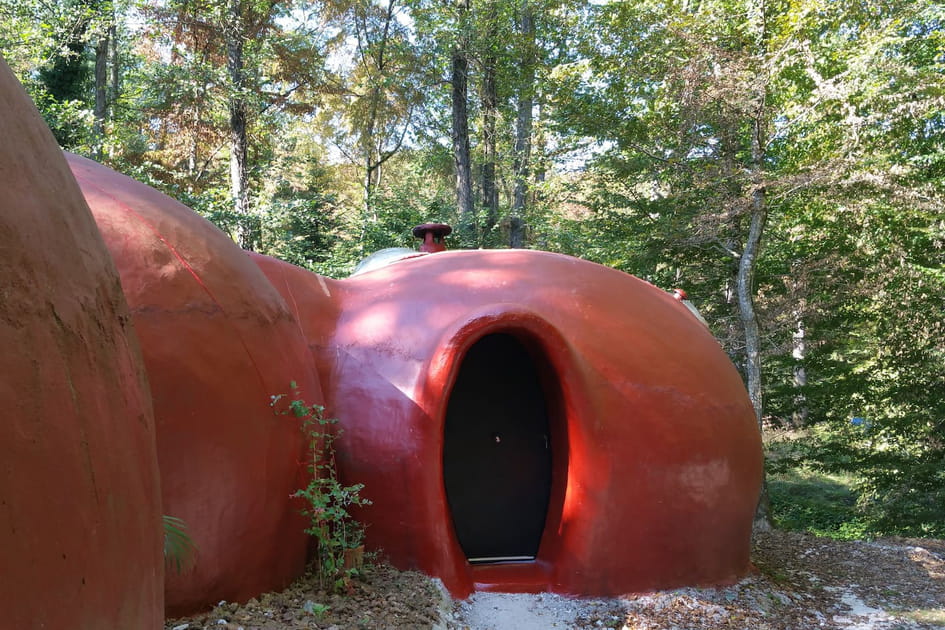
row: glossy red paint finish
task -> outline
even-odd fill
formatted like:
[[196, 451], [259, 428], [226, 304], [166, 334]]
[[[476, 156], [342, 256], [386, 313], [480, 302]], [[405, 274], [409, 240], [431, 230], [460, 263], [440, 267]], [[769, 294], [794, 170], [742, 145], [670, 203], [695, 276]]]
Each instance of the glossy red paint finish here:
[[7, 628], [128, 628], [156, 630], [163, 627], [163, 567], [160, 498], [152, 407], [138, 343], [119, 284], [117, 272], [61, 151], [37, 111], [4, 63], [0, 60], [0, 247], [0, 459], [0, 626]]
[[[606, 595], [685, 585], [729, 582], [748, 572], [750, 529], [761, 477], [761, 441], [748, 397], [737, 373], [711, 334], [673, 296], [629, 275], [570, 257], [524, 250], [453, 251], [399, 261], [377, 270], [341, 281], [326, 280], [277, 261], [260, 261], [270, 278], [281, 276], [283, 296], [321, 292], [317, 301], [302, 300], [296, 312], [320, 369], [329, 412], [338, 417], [345, 432], [338, 444], [342, 472], [347, 482], [362, 482], [374, 504], [360, 514], [369, 524], [368, 545], [383, 550], [397, 566], [416, 568], [441, 578], [454, 595], [462, 597], [475, 590], [550, 591], [573, 594]], [[455, 535], [443, 481], [444, 420], [449, 394], [467, 350], [491, 332], [513, 334], [529, 350], [540, 372], [550, 414], [552, 474], [550, 507], [536, 560], [512, 565], [469, 565]]]
[[303, 572], [308, 544], [298, 502], [288, 496], [304, 484], [303, 439], [296, 420], [273, 414], [270, 396], [288, 392], [290, 381], [296, 381], [306, 402], [320, 403], [321, 393], [313, 362], [297, 322], [284, 301], [260, 271], [228, 237], [191, 210], [155, 190], [84, 158], [67, 157], [115, 261], [140, 339], [153, 396], [164, 513], [184, 519], [199, 550], [194, 567], [180, 575], [169, 570], [166, 583], [166, 604], [169, 615], [183, 614], [211, 606], [220, 600], [244, 601], [264, 591], [282, 588]]

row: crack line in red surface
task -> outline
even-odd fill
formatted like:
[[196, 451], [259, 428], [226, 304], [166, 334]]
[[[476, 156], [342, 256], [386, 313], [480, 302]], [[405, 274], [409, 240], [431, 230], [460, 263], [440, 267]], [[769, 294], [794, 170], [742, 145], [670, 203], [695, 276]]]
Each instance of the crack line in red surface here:
[[202, 280], [197, 273], [176, 249], [159, 231], [154, 224], [134, 209], [97, 184], [74, 173], [76, 179], [87, 185], [96, 189], [103, 195], [109, 198], [122, 209], [135, 217], [151, 231], [160, 241], [164, 243], [177, 260], [192, 276], [198, 284], [219, 309], [231, 327], [248, 357], [259, 379], [264, 391], [268, 389], [261, 371], [238, 328], [231, 322], [224, 308], [206, 284]]
[[280, 275], [287, 292], [291, 299], [295, 318], [301, 336], [308, 346], [308, 339], [303, 329], [301, 319], [301, 315], [295, 295], [289, 282], [288, 281], [288, 276], [285, 270], [280, 267]]

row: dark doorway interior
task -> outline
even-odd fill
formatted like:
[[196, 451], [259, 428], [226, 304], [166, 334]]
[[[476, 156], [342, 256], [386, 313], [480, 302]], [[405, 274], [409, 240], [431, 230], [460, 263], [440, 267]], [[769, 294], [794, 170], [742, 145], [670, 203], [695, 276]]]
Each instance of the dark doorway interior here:
[[470, 562], [492, 562], [533, 559], [537, 553], [547, 513], [551, 482], [551, 458], [547, 404], [536, 366], [525, 347], [511, 334], [492, 334], [482, 338], [470, 348], [464, 359], [449, 398], [446, 415], [443, 462], [446, 492], [457, 537]]

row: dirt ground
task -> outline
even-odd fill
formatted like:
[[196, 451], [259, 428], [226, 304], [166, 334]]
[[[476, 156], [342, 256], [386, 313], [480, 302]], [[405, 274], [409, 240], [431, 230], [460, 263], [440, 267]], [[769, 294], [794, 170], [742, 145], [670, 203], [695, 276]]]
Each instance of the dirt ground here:
[[925, 539], [886, 539], [873, 542], [841, 542], [789, 532], [776, 531], [756, 535], [752, 558], [759, 571], [735, 585], [716, 589], [690, 588], [611, 599], [573, 599], [550, 594], [520, 595], [477, 593], [467, 601], [451, 601], [433, 581], [415, 572], [399, 572], [385, 565], [366, 568], [363, 578], [353, 583], [350, 596], [331, 595], [319, 590], [311, 579], [302, 579], [281, 593], [267, 594], [242, 605], [223, 603], [209, 613], [185, 619], [167, 620], [166, 630], [230, 629], [255, 630], [434, 628], [441, 630], [524, 630], [548, 628], [654, 630], [740, 629], [750, 630], [921, 630], [945, 627], [945, 541]]

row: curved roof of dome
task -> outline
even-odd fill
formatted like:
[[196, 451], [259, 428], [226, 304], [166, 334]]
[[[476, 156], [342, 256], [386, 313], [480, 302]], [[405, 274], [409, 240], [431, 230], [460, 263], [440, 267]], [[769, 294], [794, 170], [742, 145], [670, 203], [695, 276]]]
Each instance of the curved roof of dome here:
[[369, 255], [360, 261], [350, 276], [354, 276], [372, 271], [404, 259], [424, 255], [426, 253], [408, 248], [399, 247], [382, 249]]

